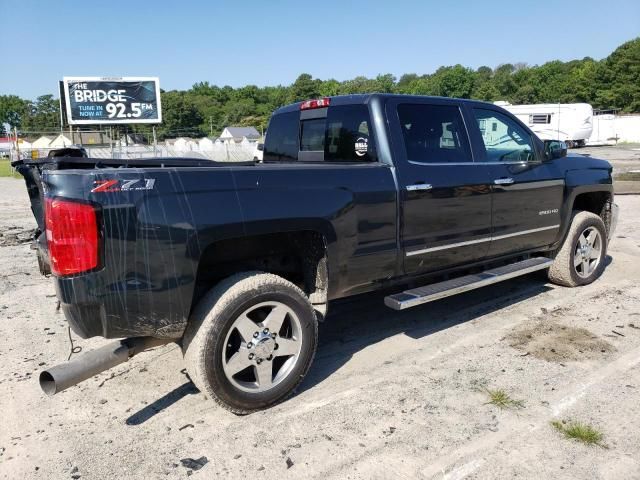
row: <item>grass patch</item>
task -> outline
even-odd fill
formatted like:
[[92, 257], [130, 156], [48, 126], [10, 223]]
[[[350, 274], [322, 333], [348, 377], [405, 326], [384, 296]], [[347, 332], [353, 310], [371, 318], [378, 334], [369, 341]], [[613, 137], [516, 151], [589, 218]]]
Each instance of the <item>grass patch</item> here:
[[607, 448], [603, 441], [603, 434], [589, 425], [578, 422], [569, 422], [556, 420], [551, 422], [551, 425], [558, 431], [566, 437], [564, 438], [574, 439], [588, 445], [595, 445]]
[[485, 389], [489, 397], [487, 404], [491, 404], [496, 406], [501, 409], [507, 409], [524, 408], [524, 402], [521, 400], [516, 400], [512, 398], [503, 390], [493, 390]]
[[0, 177], [6, 177], [21, 178], [20, 174], [12, 169], [11, 164], [10, 166], [10, 161], [5, 159], [0, 159]]

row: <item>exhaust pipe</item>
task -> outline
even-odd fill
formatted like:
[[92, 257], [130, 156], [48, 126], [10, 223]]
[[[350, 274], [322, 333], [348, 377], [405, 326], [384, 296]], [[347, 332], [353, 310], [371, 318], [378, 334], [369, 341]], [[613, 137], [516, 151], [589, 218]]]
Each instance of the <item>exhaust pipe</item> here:
[[135, 355], [147, 349], [166, 344], [176, 340], [151, 337], [134, 337], [113, 342], [95, 350], [84, 353], [73, 360], [53, 367], [40, 373], [39, 382], [42, 389], [49, 396], [54, 395], [91, 377], [125, 362]]

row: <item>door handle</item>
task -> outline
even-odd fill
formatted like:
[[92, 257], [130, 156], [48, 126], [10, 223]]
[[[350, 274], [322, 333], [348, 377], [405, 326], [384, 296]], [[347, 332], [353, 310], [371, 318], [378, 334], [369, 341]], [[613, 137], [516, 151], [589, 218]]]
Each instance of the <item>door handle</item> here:
[[405, 190], [410, 191], [424, 191], [431, 190], [433, 185], [424, 183], [419, 183], [421, 184], [407, 185]]
[[500, 178], [494, 180], [494, 184], [499, 185], [509, 185], [514, 183], [514, 179], [512, 178]]

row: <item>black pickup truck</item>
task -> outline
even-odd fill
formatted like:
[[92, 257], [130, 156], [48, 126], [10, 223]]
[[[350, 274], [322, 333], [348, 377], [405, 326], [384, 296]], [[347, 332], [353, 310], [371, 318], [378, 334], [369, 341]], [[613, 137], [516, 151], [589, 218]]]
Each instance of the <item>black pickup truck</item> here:
[[372, 94], [334, 97], [296, 103], [276, 110], [269, 123], [262, 162], [222, 163], [193, 159], [103, 160], [65, 157], [15, 163], [26, 181], [40, 233], [36, 241], [41, 272], [53, 273], [58, 299], [72, 329], [81, 337], [125, 338], [41, 373], [41, 387], [52, 394], [121, 362], [151, 346], [174, 341], [182, 346], [189, 374], [198, 388], [233, 412], [244, 413], [273, 405], [291, 394], [310, 368], [317, 344], [317, 322], [323, 319], [332, 300], [385, 288], [385, 305], [399, 310], [546, 268], [551, 282], [570, 287], [591, 283], [603, 273], [608, 242], [616, 223], [617, 209], [613, 202], [612, 169], [608, 162], [584, 156], [568, 156], [562, 142], [542, 142], [520, 121], [500, 107], [476, 101], [416, 96]]

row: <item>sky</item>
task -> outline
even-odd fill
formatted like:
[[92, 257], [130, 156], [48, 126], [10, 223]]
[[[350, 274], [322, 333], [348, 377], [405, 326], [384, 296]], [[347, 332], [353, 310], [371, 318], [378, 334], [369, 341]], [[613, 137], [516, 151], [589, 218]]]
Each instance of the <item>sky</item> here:
[[363, 75], [418, 73], [433, 73], [439, 66], [459, 64], [473, 68], [520, 62], [537, 65], [556, 58], [564, 61], [588, 56], [597, 59], [605, 57], [619, 45], [640, 35], [640, 0], [582, 0], [525, 2], [509, 0], [460, 1], [443, 0], [433, 1], [325, 0], [319, 1], [287, 0], [199, 1], [133, 0], [85, 1], [59, 0], [0, 0], [0, 38], [3, 46], [0, 67], [0, 94], [15, 94], [27, 99], [57, 91], [57, 82], [64, 76], [158, 76], [163, 90], [188, 89], [196, 82], [205, 81], [217, 85], [290, 85], [301, 72], [318, 78], [344, 80]]

